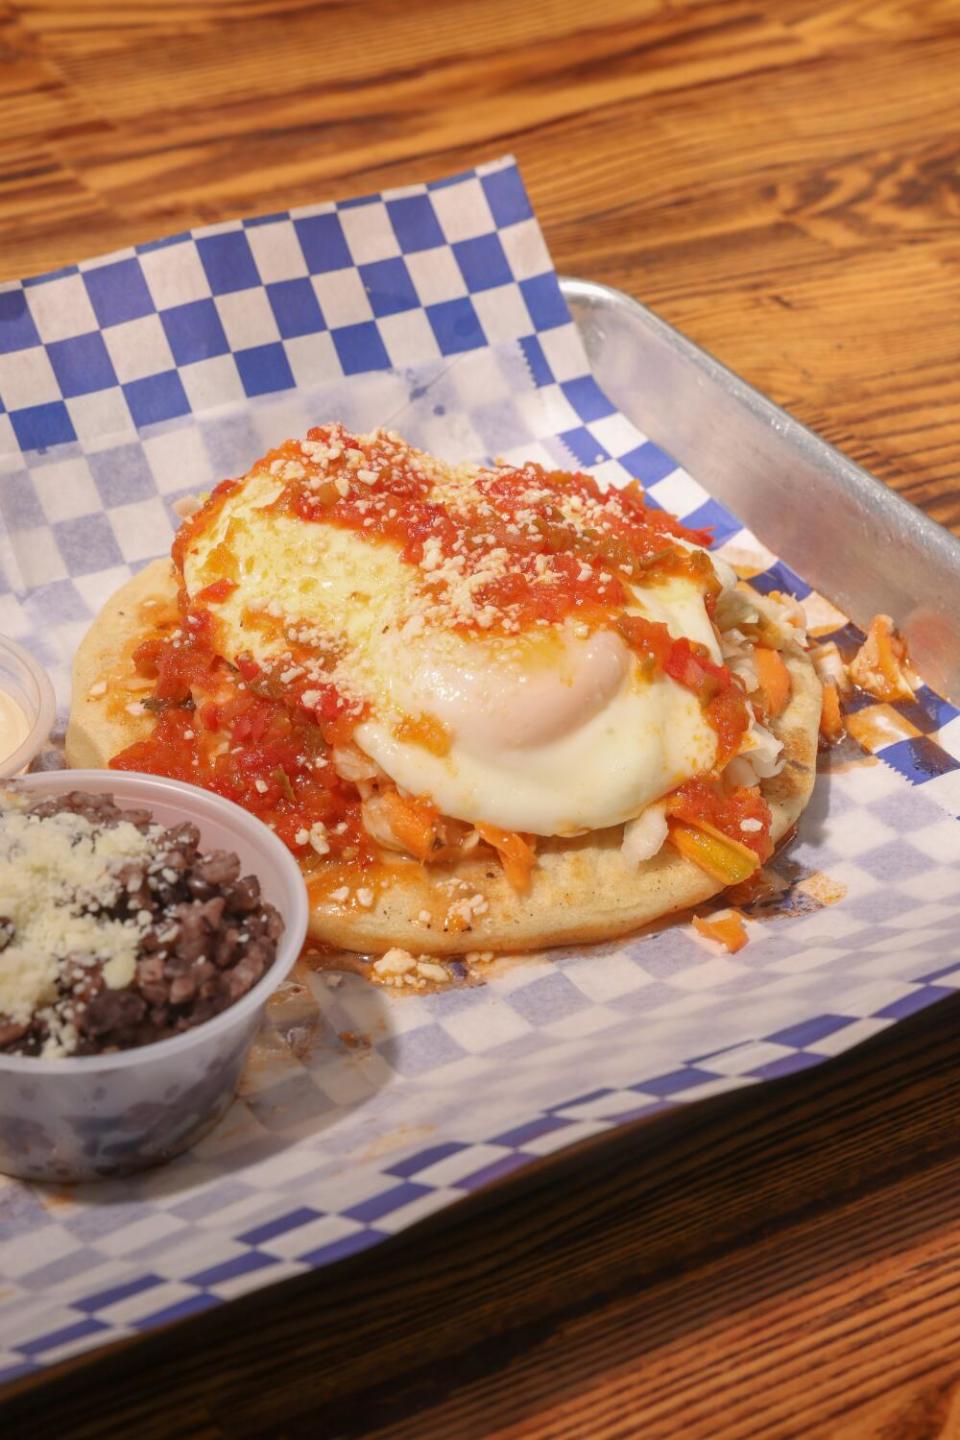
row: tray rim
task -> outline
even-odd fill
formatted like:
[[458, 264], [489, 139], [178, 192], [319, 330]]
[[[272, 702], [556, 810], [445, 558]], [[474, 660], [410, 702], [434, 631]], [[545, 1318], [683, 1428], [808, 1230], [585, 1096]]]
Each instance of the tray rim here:
[[[561, 274], [559, 284], [596, 374], [604, 340], [591, 333], [609, 316], [638, 339], [642, 338], [675, 373], [688, 372], [700, 393], [720, 392], [748, 429], [747, 440], [793, 460], [813, 492], [802, 500], [809, 512], [820, 499], [835, 506], [838, 519], [852, 520], [861, 555], [852, 555], [852, 563], [818, 575], [809, 555], [797, 554], [797, 532], [771, 533], [749, 513], [756, 508], [742, 483], [737, 494], [723, 494], [715, 473], [705, 476], [679, 456], [678, 463], [757, 534], [780, 559], [864, 629], [877, 610], [888, 610], [905, 633], [915, 666], [941, 695], [960, 701], [960, 628], [949, 623], [960, 611], [960, 539], [903, 496], [838, 449], [630, 294], [601, 282]], [[681, 429], [674, 418], [661, 423], [655, 399], [644, 414], [629, 391], [614, 390], [608, 377], [597, 377], [619, 410], [675, 458]], [[877, 558], [889, 554], [890, 546], [897, 549], [896, 573], [878, 574]], [[873, 573], [866, 574], [862, 561], [864, 551], [873, 551]]]
[[557, 278], [567, 303], [610, 304], [635, 314], [647, 328], [669, 339], [672, 346], [700, 369], [721, 381], [732, 397], [739, 400], [764, 421], [775, 420], [778, 432], [815, 456], [842, 468], [872, 502], [885, 497], [880, 503], [905, 526], [910, 526], [951, 551], [955, 563], [960, 567], [960, 538], [882, 480], [822, 437], [713, 355], [626, 291], [600, 282], [562, 275]]
[[[811, 430], [636, 299], [622, 291], [598, 282], [559, 276], [561, 289], [567, 303], [613, 306], [635, 317], [684, 359], [715, 380], [764, 424], [773, 424], [780, 434], [823, 464], [823, 468], [839, 467], [873, 503], [883, 496], [882, 507], [906, 533], [911, 530], [944, 549], [960, 580], [960, 540]], [[616, 1136], [632, 1143], [641, 1129], [654, 1128], [661, 1119], [660, 1114], [631, 1119], [593, 1136], [574, 1141], [513, 1174], [497, 1180], [472, 1196], [436, 1211], [437, 1221], [455, 1220], [474, 1198], [499, 1201], [513, 1184], [540, 1183], [564, 1161], [613, 1146]], [[4, 1389], [4, 1398], [38, 1387], [73, 1368], [80, 1369], [131, 1344], [128, 1338], [120, 1338], [10, 1382]], [[827, 1073], [848, 1057], [885, 1038], [887, 1032], [861, 1041], [816, 1068]], [[711, 1100], [665, 1113], [684, 1117], [687, 1122], [713, 1108]], [[777, 1089], [801, 1088], [804, 1078], [802, 1073], [765, 1082]], [[176, 1322], [133, 1338], [146, 1344], [182, 1326]], [[407, 1239], [435, 1221], [432, 1215], [401, 1231], [396, 1238]], [[315, 1282], [321, 1271], [311, 1270], [294, 1278], [294, 1282]], [[287, 1281], [280, 1279], [263, 1287], [263, 1292], [283, 1286]], [[736, 1091], [717, 1098], [734, 1106]], [[224, 1315], [231, 1307], [230, 1300], [217, 1307]], [[348, 1266], [354, 1257], [333, 1263]], [[355, 1258], [362, 1263], [367, 1258], [362, 1253]], [[889, 1027], [891, 1033], [899, 1029], [898, 1024]], [[925, 1007], [921, 1014], [926, 1015], [932, 1007]]]

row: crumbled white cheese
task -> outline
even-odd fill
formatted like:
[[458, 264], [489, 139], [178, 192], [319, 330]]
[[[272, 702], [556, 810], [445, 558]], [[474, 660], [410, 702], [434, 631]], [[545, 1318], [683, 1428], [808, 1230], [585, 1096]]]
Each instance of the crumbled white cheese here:
[[132, 981], [141, 936], [147, 927], [140, 914], [128, 922], [104, 918], [96, 910], [114, 905], [121, 889], [116, 873], [125, 861], [145, 857], [152, 849], [152, 838], [125, 821], [101, 830], [84, 817], [64, 812], [40, 819], [8, 804], [5, 796], [0, 796], [0, 908], [13, 927], [13, 938], [0, 955], [0, 1013], [17, 1023], [27, 1023], [35, 1011], [54, 1001], [59, 962], [70, 956], [102, 963], [105, 983], [115, 989]]
[[453, 921], [458, 921], [468, 926], [477, 918], [489, 910], [489, 905], [485, 897], [478, 893], [463, 895], [452, 902], [448, 909], [446, 918], [448, 926]]
[[424, 543], [421, 564], [422, 569], [429, 572], [437, 569], [442, 564], [442, 550], [440, 540], [431, 535]]
[[421, 958], [417, 963], [417, 971], [420, 977], [439, 983], [449, 983], [451, 977], [450, 973], [443, 965], [429, 959]]
[[373, 969], [379, 977], [396, 976], [401, 976], [414, 970], [417, 966], [417, 960], [412, 954], [398, 947], [390, 949], [383, 955], [373, 962]]

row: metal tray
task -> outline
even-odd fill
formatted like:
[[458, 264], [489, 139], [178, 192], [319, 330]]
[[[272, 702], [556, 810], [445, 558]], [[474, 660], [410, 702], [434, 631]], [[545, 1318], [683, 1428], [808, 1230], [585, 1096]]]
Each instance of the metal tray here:
[[596, 380], [618, 408], [751, 529], [765, 545], [862, 628], [878, 611], [892, 615], [905, 637], [915, 668], [934, 689], [957, 702], [960, 694], [960, 541], [624, 292], [593, 282], [563, 277], [561, 287], [586, 348]]

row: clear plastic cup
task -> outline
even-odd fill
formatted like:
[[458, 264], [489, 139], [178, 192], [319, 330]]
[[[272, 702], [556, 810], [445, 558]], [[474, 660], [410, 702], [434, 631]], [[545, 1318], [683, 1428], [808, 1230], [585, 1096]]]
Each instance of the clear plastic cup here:
[[0, 634], [0, 689], [11, 697], [25, 714], [30, 729], [26, 739], [11, 752], [5, 753], [0, 749], [0, 779], [16, 775], [25, 769], [40, 751], [50, 734], [56, 710], [54, 691], [49, 678], [35, 659], [24, 648]]
[[0, 1055], [0, 1171], [27, 1179], [67, 1183], [120, 1174], [156, 1164], [181, 1153], [220, 1119], [230, 1105], [246, 1057], [271, 994], [288, 975], [305, 940], [308, 917], [307, 895], [300, 869], [290, 852], [262, 822], [231, 802], [196, 787], [165, 778], [130, 772], [78, 770], [38, 773], [23, 778], [18, 785], [37, 795], [65, 794], [72, 790], [112, 794], [119, 805], [146, 808], [165, 826], [191, 820], [200, 830], [202, 849], [225, 849], [239, 855], [243, 872], [258, 876], [264, 897], [276, 906], [286, 923], [273, 966], [244, 997], [212, 1019], [180, 1035], [134, 1049], [99, 1055], [52, 1059]]

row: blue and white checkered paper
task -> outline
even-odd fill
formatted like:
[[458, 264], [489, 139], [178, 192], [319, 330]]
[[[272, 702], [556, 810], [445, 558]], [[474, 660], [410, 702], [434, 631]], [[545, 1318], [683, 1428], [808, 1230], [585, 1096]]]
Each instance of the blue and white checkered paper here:
[[[866, 748], [849, 746], [829, 759], [783, 872], [792, 881], [792, 918], [751, 919], [749, 947], [729, 957], [677, 924], [628, 943], [492, 965], [486, 986], [427, 995], [384, 993], [357, 976], [303, 976], [276, 996], [232, 1112], [193, 1152], [159, 1171], [57, 1194], [14, 1181], [0, 1182], [0, 1381], [213, 1306], [238, 1294], [366, 1248], [534, 1159], [635, 1117], [818, 1064], [960, 985], [960, 715], [926, 688], [908, 706], [865, 705], [850, 724]], [[807, 596], [815, 630], [851, 638], [849, 626], [612, 408], [592, 378], [515, 165], [505, 159], [440, 183], [199, 230], [0, 289], [0, 629], [30, 646], [53, 672], [66, 707], [70, 656], [99, 604], [137, 568], [169, 547], [174, 499], [242, 471], [271, 444], [329, 418], [366, 430], [382, 423], [449, 459], [503, 455], [587, 467], [612, 484], [639, 477], [652, 499], [696, 525], [710, 524], [725, 555], [745, 562], [757, 585]], [[367, 1036], [359, 1049], [338, 1037]]]

